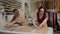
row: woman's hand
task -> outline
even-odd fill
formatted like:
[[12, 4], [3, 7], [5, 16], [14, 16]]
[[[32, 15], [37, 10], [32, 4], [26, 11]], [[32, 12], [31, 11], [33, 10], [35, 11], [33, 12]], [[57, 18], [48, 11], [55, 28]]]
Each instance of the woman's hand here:
[[38, 29], [40, 29], [40, 27], [35, 28]]
[[35, 29], [40, 29], [40, 27], [36, 25], [35, 24]]
[[9, 23], [5, 25], [7, 26], [5, 26], [6, 28], [10, 26], [10, 22], [7, 22]]
[[40, 29], [42, 27], [38, 27], [35, 29]]
[[41, 25], [36, 28], [37, 29], [39, 29], [43, 26]]
[[15, 21], [11, 22], [7, 22], [9, 23], [4, 27], [8, 27], [14, 24], [15, 23], [17, 22]]
[[35, 25], [35, 29], [36, 28], [39, 26]]

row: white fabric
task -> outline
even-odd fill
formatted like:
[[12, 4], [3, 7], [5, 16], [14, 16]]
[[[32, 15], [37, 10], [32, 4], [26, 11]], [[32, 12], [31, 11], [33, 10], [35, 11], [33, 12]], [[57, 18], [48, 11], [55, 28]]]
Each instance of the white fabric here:
[[[43, 34], [41, 33], [34, 33], [34, 30], [30, 32], [21, 32], [9, 31], [0, 30], [0, 32], [4, 32], [3, 33], [5, 32], [7, 34], [7, 33], [12, 34]], [[50, 27], [48, 27], [48, 31], [47, 34], [53, 34], [53, 29]]]

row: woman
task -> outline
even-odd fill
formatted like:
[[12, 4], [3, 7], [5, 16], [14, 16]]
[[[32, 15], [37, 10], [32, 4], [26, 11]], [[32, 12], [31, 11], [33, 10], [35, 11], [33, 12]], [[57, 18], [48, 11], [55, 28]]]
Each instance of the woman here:
[[[35, 29], [39, 29], [45, 24], [47, 24], [48, 17], [48, 13], [47, 13], [45, 8], [41, 7], [38, 9], [38, 10], [36, 18], [33, 19], [33, 25], [37, 28]], [[37, 19], [38, 24], [35, 23], [35, 20]]]
[[20, 26], [23, 22], [22, 19], [19, 14], [19, 11], [16, 9], [14, 9], [13, 12], [14, 16], [12, 20], [9, 22], [8, 23], [6, 26], [6, 27], [10, 26], [14, 24], [19, 24]]

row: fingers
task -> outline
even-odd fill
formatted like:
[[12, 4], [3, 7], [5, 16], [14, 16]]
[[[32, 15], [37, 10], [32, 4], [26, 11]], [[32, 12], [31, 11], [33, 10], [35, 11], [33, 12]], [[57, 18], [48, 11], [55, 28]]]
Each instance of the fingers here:
[[6, 25], [5, 28], [7, 28], [11, 25]]
[[8, 27], [14, 24], [9, 22], [5, 27], [7, 28]]

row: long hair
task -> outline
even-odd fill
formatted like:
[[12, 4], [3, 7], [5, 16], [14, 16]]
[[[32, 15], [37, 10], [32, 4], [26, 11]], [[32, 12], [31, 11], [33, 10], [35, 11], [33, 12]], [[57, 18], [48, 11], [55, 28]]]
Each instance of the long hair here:
[[[45, 8], [41, 6], [42, 7], [39, 7], [37, 14], [37, 18], [39, 23], [42, 23], [43, 19], [44, 20], [46, 16], [46, 9]], [[42, 9], [44, 9], [44, 13], [42, 18], [40, 20], [39, 16], [40, 17], [39, 15], [40, 9], [44, 8]]]
[[11, 21], [11, 22], [15, 20], [19, 15], [19, 11], [16, 9], [14, 9], [13, 12], [14, 13], [16, 14], [14, 15], [12, 20]]

